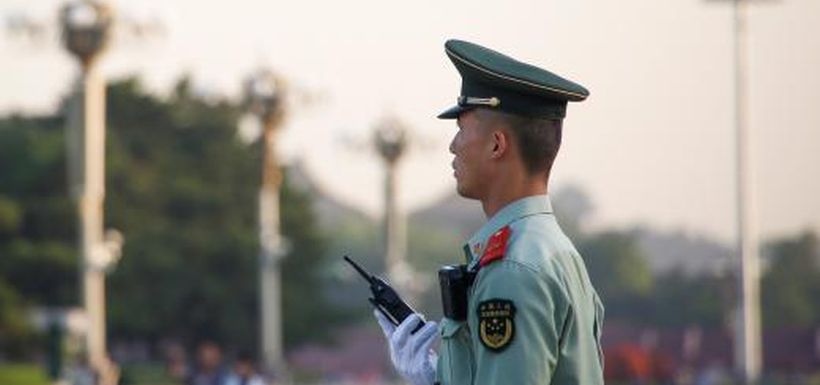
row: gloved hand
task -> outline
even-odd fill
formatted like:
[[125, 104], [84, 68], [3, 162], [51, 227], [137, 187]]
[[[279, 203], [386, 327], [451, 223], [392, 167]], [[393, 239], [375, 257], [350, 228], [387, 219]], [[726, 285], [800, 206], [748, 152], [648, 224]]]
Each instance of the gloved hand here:
[[423, 322], [419, 314], [413, 314], [408, 317], [398, 326], [394, 325], [382, 314], [378, 310], [374, 310], [374, 314], [388, 341], [391, 360], [398, 373], [408, 382], [413, 385], [433, 385], [435, 380], [437, 355], [431, 347], [436, 341], [438, 337], [438, 324], [433, 321], [427, 321], [425, 325], [415, 333], [411, 333], [418, 323]]

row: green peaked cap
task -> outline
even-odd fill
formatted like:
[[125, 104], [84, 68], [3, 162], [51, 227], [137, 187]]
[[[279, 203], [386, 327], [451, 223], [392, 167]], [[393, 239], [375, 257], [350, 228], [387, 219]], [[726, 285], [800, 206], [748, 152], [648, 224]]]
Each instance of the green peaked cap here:
[[458, 70], [462, 78], [461, 94], [456, 105], [437, 115], [441, 119], [455, 119], [463, 112], [470, 109], [480, 107], [493, 109], [517, 115], [540, 118], [562, 119], [565, 115], [567, 102], [583, 101], [590, 93], [583, 86], [540, 68], [514, 59], [508, 56], [482, 46], [461, 40], [448, 40], [445, 44], [445, 52]]

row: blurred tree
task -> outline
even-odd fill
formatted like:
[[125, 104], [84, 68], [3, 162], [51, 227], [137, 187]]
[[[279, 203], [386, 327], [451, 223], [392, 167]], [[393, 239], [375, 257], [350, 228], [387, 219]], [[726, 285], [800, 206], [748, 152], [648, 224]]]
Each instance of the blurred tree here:
[[[261, 150], [258, 143], [250, 147], [239, 140], [235, 130], [240, 110], [231, 103], [209, 101], [192, 93], [189, 80], [182, 79], [169, 102], [164, 102], [141, 92], [133, 80], [114, 85], [109, 93], [110, 156], [108, 205], [109, 223], [124, 230], [126, 241], [122, 266], [111, 278], [111, 305], [112, 331], [139, 338], [178, 337], [189, 343], [207, 337], [238, 348], [256, 348], [258, 339], [258, 283], [257, 196], [260, 176]], [[282, 266], [285, 346], [327, 337], [331, 326], [339, 321], [336, 309], [324, 299], [319, 275], [326, 243], [318, 230], [309, 195], [290, 186], [286, 176], [282, 191], [282, 228], [292, 247]]]
[[0, 120], [0, 355], [10, 359], [21, 359], [29, 357], [37, 349], [28, 319], [28, 310], [31, 305], [61, 306], [76, 303], [76, 265], [73, 259], [73, 220], [70, 202], [65, 193], [65, 169], [61, 120], [56, 118], [11, 116]]
[[[247, 349], [257, 346], [257, 194], [260, 171], [260, 148], [240, 143], [235, 130], [240, 111], [236, 105], [223, 101], [214, 101], [192, 94], [189, 81], [181, 80], [169, 100], [162, 100], [141, 91], [136, 81], [128, 80], [112, 84], [108, 91], [106, 225], [123, 231], [126, 239], [122, 260], [108, 280], [108, 306], [111, 338], [149, 341], [172, 337], [191, 344], [203, 338], [215, 339], [230, 347]], [[77, 266], [75, 245], [75, 213], [66, 189], [63, 121], [59, 118], [28, 118], [20, 116], [0, 119], [0, 255], [0, 282], [7, 282], [9, 290], [27, 305], [77, 305]], [[322, 268], [326, 242], [318, 231], [309, 195], [286, 184], [282, 193], [282, 230], [292, 243], [292, 250], [283, 265], [284, 323], [287, 346], [326, 337], [334, 323], [339, 322], [334, 306], [324, 299], [318, 273]]]
[[283, 288], [283, 305], [286, 311], [283, 322], [285, 331], [284, 340], [286, 346], [293, 346], [306, 341], [326, 342], [331, 340], [332, 326], [343, 324], [351, 320], [355, 314], [342, 308], [334, 301], [328, 301], [326, 282], [324, 272], [328, 270], [328, 265], [339, 264], [339, 255], [327, 252], [328, 244], [326, 239], [319, 230], [316, 215], [310, 208], [312, 198], [305, 192], [289, 186], [286, 181], [282, 196], [283, 205], [282, 216], [283, 220], [282, 227], [284, 235], [291, 243], [292, 249], [282, 264]]
[[62, 121], [56, 118], [40, 117], [25, 118], [15, 116], [0, 120], [0, 174], [3, 178], [0, 186], [0, 277], [27, 302], [51, 306], [60, 306], [76, 303], [76, 263], [73, 258], [74, 226], [74, 212], [66, 192], [64, 146]]
[[17, 202], [1, 195], [0, 196], [0, 239], [7, 240], [15, 236], [19, 231], [21, 223], [21, 210]]
[[433, 319], [442, 317], [441, 293], [437, 278], [437, 270], [444, 265], [452, 265], [466, 263], [466, 259], [460, 246], [465, 240], [459, 238], [458, 234], [443, 227], [434, 225], [422, 225], [408, 226], [408, 261], [422, 279], [426, 279], [425, 289], [416, 299], [417, 303], [413, 304], [414, 308]]
[[768, 270], [764, 272], [761, 285], [762, 314], [763, 326], [767, 328], [789, 327], [804, 328], [816, 328], [820, 323], [820, 255], [820, 243], [816, 234], [808, 231], [795, 237], [782, 239], [771, 242], [767, 248], [769, 265]]
[[33, 350], [31, 345], [32, 339], [32, 335], [30, 326], [27, 321], [23, 306], [15, 291], [0, 277], [0, 360], [11, 358], [16, 359], [24, 358]]
[[655, 325], [660, 327], [677, 328], [683, 328], [693, 325], [718, 329], [726, 326], [729, 319], [729, 309], [733, 309], [731, 296], [736, 284], [735, 278], [729, 275], [699, 276], [686, 275], [679, 271], [673, 271], [656, 278], [658, 283], [649, 300], [652, 311], [641, 314], [636, 314], [634, 318], [643, 318]]
[[609, 231], [586, 236], [582, 241], [577, 242], [577, 248], [584, 259], [591, 279], [607, 309], [607, 317], [619, 317], [630, 318], [642, 313], [635, 310], [646, 306], [645, 300], [649, 297], [653, 288], [653, 278], [644, 254], [639, 246], [635, 234], [624, 232]]

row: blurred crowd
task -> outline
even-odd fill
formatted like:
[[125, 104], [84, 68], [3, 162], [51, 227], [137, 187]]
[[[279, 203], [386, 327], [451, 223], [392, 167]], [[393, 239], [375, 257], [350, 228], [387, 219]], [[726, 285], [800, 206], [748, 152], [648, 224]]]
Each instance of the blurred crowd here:
[[180, 384], [189, 385], [270, 385], [274, 383], [265, 377], [258, 371], [252, 355], [247, 352], [241, 351], [231, 360], [226, 359], [220, 346], [212, 341], [199, 343], [195, 352], [195, 360], [189, 361], [183, 348], [170, 349], [167, 356], [166, 367], [169, 376]]

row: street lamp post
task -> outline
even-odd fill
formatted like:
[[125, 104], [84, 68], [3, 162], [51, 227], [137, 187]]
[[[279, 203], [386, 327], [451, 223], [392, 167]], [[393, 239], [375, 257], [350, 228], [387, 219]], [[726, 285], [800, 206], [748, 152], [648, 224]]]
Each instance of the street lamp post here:
[[752, 147], [753, 143], [747, 120], [747, 80], [746, 67], [747, 59], [746, 0], [733, 0], [734, 52], [735, 76], [734, 80], [736, 148], [736, 209], [738, 234], [737, 239], [737, 246], [739, 253], [739, 280], [738, 285], [740, 297], [738, 302], [735, 337], [735, 361], [745, 384], [757, 384], [760, 380], [762, 360], [760, 313], [760, 293], [759, 240], [756, 225], [756, 208], [755, 203]]
[[373, 138], [375, 146], [385, 165], [384, 202], [384, 243], [386, 264], [385, 268], [388, 276], [399, 288], [406, 292], [414, 292], [413, 271], [406, 261], [406, 225], [405, 220], [398, 206], [397, 170], [399, 161], [407, 151], [407, 129], [402, 123], [395, 119], [385, 119], [377, 125]]
[[82, 0], [66, 4], [61, 11], [62, 39], [68, 51], [77, 58], [81, 66], [81, 71], [70, 111], [66, 135], [69, 157], [69, 169], [70, 191], [73, 198], [77, 200], [79, 219], [79, 247], [81, 258], [80, 268], [83, 303], [88, 321], [88, 329], [86, 335], [86, 352], [89, 363], [99, 375], [101, 384], [110, 384], [116, 382], [116, 374], [106, 352], [105, 293], [104, 283], [105, 273], [118, 261], [123, 236], [112, 229], [103, 234], [104, 223], [103, 214], [105, 160], [105, 92], [104, 83], [96, 64], [108, 40], [113, 19], [112, 9], [103, 3], [89, 0]]
[[735, 147], [735, 174], [737, 249], [738, 296], [734, 319], [735, 324], [734, 355], [737, 374], [745, 384], [759, 384], [762, 368], [762, 344], [760, 312], [760, 272], [759, 237], [756, 224], [757, 219], [756, 202], [754, 191], [753, 142], [752, 133], [748, 126], [747, 101], [747, 31], [746, 12], [748, 4], [751, 0], [732, 0], [733, 53], [734, 76], [733, 80]]
[[262, 70], [252, 75], [245, 83], [246, 103], [250, 111], [259, 118], [262, 128], [261, 146], [263, 155], [262, 178], [258, 204], [260, 253], [259, 259], [260, 275], [260, 303], [263, 365], [267, 371], [271, 371], [280, 378], [287, 379], [287, 369], [283, 353], [282, 330], [281, 281], [280, 262], [287, 252], [287, 245], [280, 232], [280, 205], [279, 194], [282, 181], [282, 176], [276, 152], [276, 138], [285, 117], [284, 98], [285, 94], [283, 81], [270, 71]]

